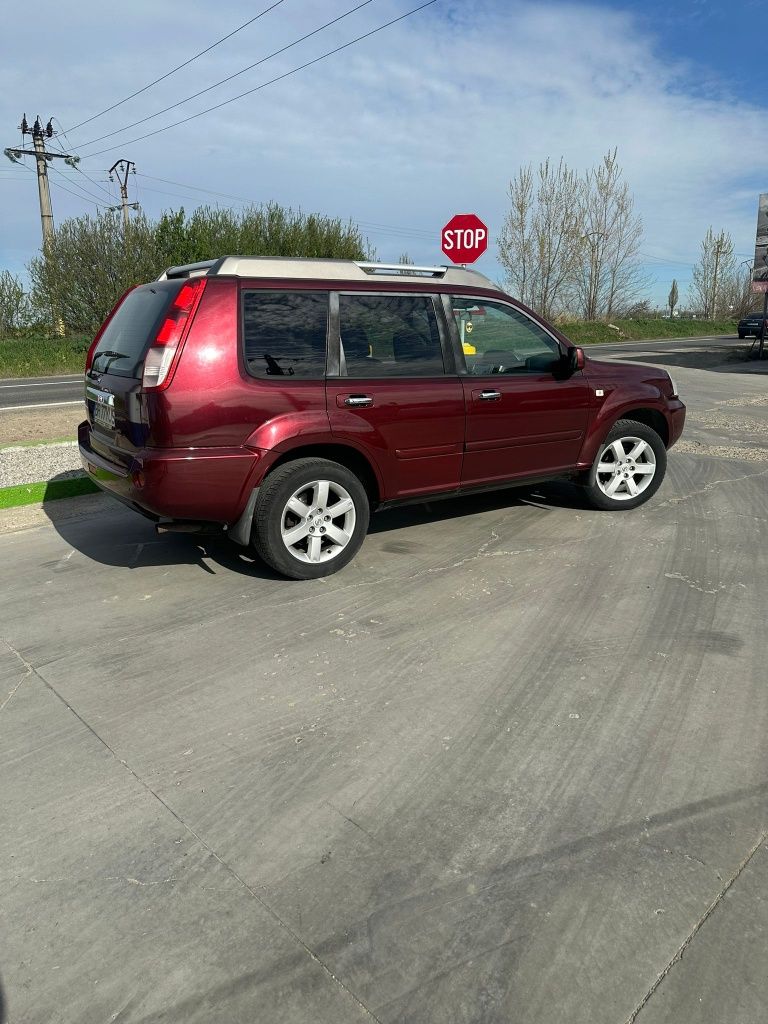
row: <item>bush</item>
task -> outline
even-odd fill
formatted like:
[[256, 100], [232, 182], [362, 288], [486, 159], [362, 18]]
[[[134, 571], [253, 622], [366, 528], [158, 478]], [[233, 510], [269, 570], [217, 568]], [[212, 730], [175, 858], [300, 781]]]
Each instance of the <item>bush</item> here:
[[33, 301], [40, 310], [50, 310], [63, 321], [67, 332], [95, 332], [123, 291], [133, 285], [154, 279], [167, 267], [210, 259], [230, 254], [355, 259], [371, 258], [371, 251], [356, 225], [320, 215], [306, 214], [272, 203], [236, 212], [201, 206], [188, 217], [184, 210], [166, 212], [155, 222], [142, 214], [132, 220], [126, 235], [118, 212], [107, 212], [66, 220], [55, 232], [53, 240], [29, 266]]

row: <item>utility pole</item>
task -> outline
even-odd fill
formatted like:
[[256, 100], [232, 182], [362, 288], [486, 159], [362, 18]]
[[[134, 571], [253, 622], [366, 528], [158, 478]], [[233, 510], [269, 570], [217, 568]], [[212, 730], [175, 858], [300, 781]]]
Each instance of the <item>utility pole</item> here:
[[127, 185], [128, 177], [132, 170], [135, 175], [135, 162], [124, 159], [119, 159], [109, 170], [110, 180], [115, 180], [112, 174], [116, 175], [120, 187], [121, 203], [120, 207], [110, 207], [111, 210], [121, 209], [123, 218], [124, 234], [127, 235], [129, 228], [129, 208], [139, 210], [139, 203], [128, 203], [128, 189]]
[[5, 155], [13, 162], [20, 162], [23, 156], [34, 156], [36, 160], [41, 223], [42, 227], [43, 249], [53, 240], [54, 225], [48, 177], [48, 162], [54, 159], [61, 159], [71, 161], [75, 158], [68, 154], [46, 151], [45, 140], [55, 136], [50, 118], [44, 129], [38, 115], [31, 129], [24, 114], [19, 128], [23, 137], [30, 135], [33, 143], [33, 149], [15, 148], [5, 148]]
[[[54, 238], [54, 224], [48, 176], [48, 163], [55, 159], [62, 159], [73, 164], [79, 159], [69, 154], [48, 151], [45, 147], [45, 139], [51, 139], [55, 134], [50, 117], [44, 129], [38, 114], [31, 129], [24, 114], [19, 128], [23, 139], [28, 135], [32, 137], [33, 149], [8, 147], [4, 150], [5, 154], [13, 163], [20, 163], [24, 156], [34, 156], [36, 161], [43, 246], [43, 253], [46, 253]], [[63, 336], [65, 332], [65, 326], [55, 302], [52, 311], [53, 323], [56, 334]]]

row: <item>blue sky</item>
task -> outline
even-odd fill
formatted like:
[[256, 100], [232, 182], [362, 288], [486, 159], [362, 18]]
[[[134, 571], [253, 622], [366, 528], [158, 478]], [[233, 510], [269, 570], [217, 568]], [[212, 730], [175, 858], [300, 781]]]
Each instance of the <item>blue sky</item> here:
[[[51, 178], [56, 221], [117, 200], [104, 172], [119, 156], [135, 160], [139, 174], [131, 182], [131, 194], [149, 214], [202, 202], [239, 205], [224, 195], [282, 203], [356, 219], [386, 261], [406, 250], [416, 261], [441, 262], [439, 228], [455, 212], [476, 211], [497, 237], [506, 208], [506, 186], [521, 164], [562, 156], [576, 169], [590, 166], [615, 145], [645, 226], [643, 260], [654, 281], [650, 295], [662, 303], [675, 276], [684, 295], [701, 239], [710, 225], [730, 231], [741, 259], [751, 256], [758, 192], [768, 190], [765, 136], [768, 110], [762, 59], [768, 0], [593, 1], [589, 3], [445, 0], [342, 53], [214, 112], [140, 142], [137, 137], [258, 85], [418, 5], [419, 0], [376, 0], [331, 28], [238, 79], [145, 124], [99, 143], [94, 139], [153, 113], [256, 60], [356, 5], [354, 0], [285, 0], [262, 19], [149, 91], [79, 129], [71, 127], [141, 87], [267, 7], [270, 1], [133, 0], [119, 30], [113, 9], [95, 0], [65, 6], [45, 0], [6, 11], [0, 57], [0, 120], [2, 145], [18, 145], [20, 115], [56, 115], [59, 145], [80, 154], [90, 179], [67, 169]], [[40, 245], [35, 175], [0, 159], [0, 265], [19, 272]], [[493, 244], [477, 266], [491, 277], [501, 277]]]

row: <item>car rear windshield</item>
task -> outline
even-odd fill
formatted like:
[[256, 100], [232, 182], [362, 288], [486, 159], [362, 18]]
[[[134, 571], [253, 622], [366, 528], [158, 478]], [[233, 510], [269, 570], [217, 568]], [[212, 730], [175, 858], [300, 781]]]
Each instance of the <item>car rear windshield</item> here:
[[126, 296], [99, 340], [93, 357], [92, 371], [98, 373], [109, 373], [124, 377], [141, 378], [144, 359], [156, 336], [163, 319], [182, 282], [160, 282], [135, 289]]

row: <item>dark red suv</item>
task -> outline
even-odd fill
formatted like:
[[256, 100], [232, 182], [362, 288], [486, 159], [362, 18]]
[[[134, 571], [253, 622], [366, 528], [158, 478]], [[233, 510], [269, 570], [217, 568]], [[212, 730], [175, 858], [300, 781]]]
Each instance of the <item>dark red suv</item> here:
[[288, 577], [306, 579], [333, 573], [349, 562], [364, 541], [371, 508], [561, 477], [576, 478], [599, 509], [630, 509], [651, 498], [663, 480], [668, 449], [681, 435], [686, 411], [668, 374], [659, 369], [594, 362], [552, 327], [473, 270], [359, 263], [348, 261], [226, 257], [216, 261], [169, 269], [158, 281], [131, 289], [117, 304], [91, 346], [86, 367], [87, 420], [78, 429], [84, 467], [98, 485], [162, 527], [189, 531], [219, 529], [240, 545], [251, 545], [270, 566]]

